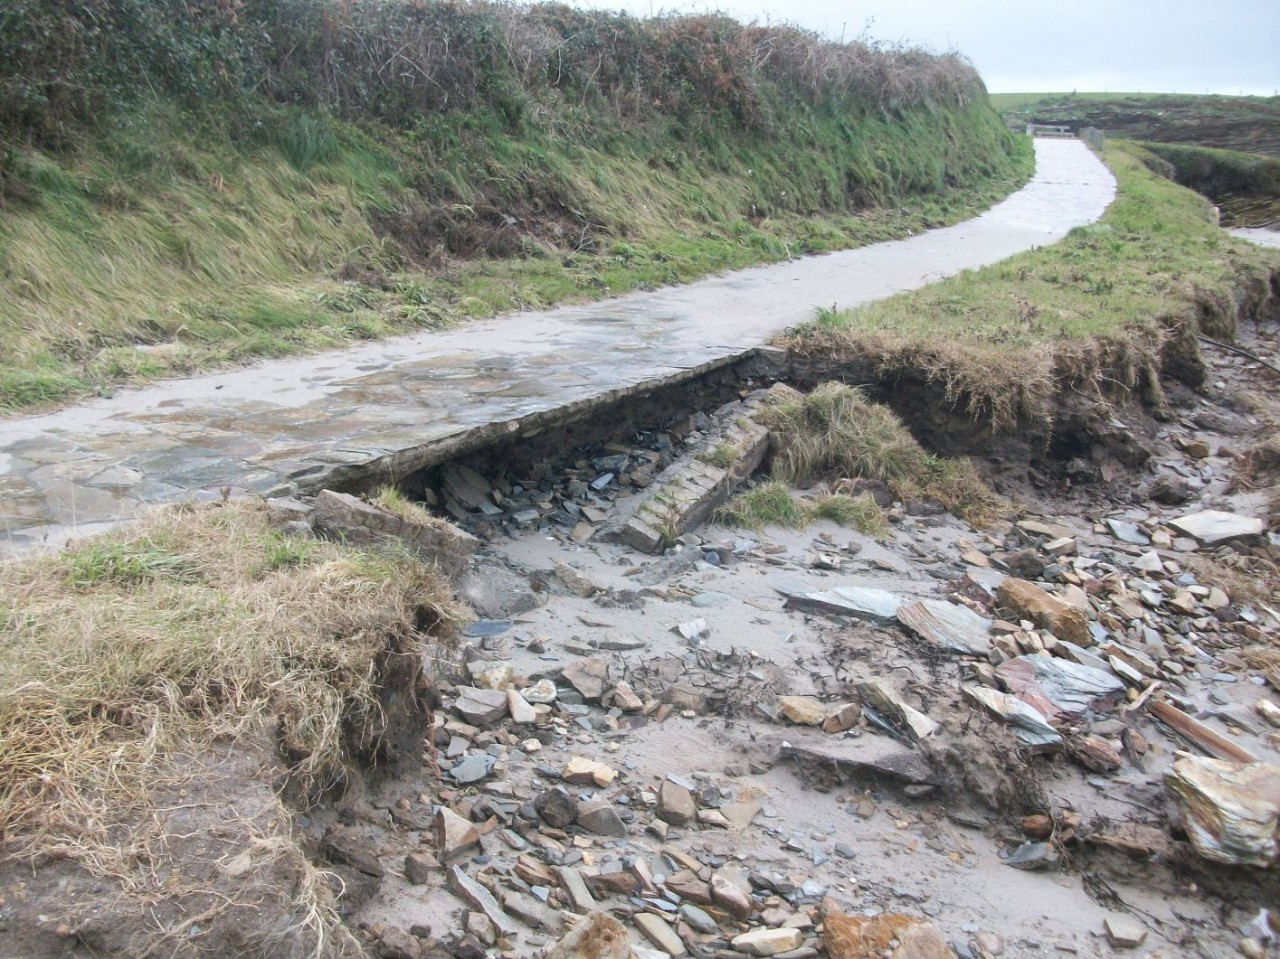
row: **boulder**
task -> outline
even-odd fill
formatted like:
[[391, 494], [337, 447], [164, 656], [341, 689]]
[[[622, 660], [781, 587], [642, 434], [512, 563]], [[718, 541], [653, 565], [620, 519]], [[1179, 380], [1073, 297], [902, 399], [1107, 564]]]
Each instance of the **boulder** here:
[[1243, 764], [1187, 755], [1179, 758], [1165, 775], [1164, 786], [1173, 798], [1193, 846], [1200, 855], [1212, 861], [1234, 865], [1270, 866], [1280, 860], [1280, 768], [1261, 762]]
[[1068, 641], [1082, 647], [1089, 647], [1094, 641], [1089, 629], [1088, 617], [1083, 611], [1024, 579], [1008, 578], [997, 589], [997, 598], [1001, 605], [1013, 611], [1017, 618], [1029, 620], [1039, 628], [1048, 630], [1058, 639]]

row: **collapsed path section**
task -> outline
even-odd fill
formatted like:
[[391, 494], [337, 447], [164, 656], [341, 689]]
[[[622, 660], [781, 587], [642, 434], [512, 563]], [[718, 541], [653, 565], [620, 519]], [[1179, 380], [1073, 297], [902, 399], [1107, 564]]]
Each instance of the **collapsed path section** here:
[[1043, 140], [1036, 142], [1037, 173], [1027, 186], [976, 219], [911, 238], [717, 277], [690, 285], [588, 305], [499, 318], [443, 333], [422, 333], [332, 353], [262, 364], [241, 370], [162, 383], [46, 415], [0, 422], [0, 554], [58, 542], [134, 516], [145, 507], [238, 490], [279, 493], [393, 480], [498, 438], [531, 434], [661, 387], [680, 383], [742, 360], [769, 337], [809, 317], [815, 305], [848, 307], [891, 296], [1062, 238], [1071, 229], [1097, 220], [1115, 195], [1115, 181], [1100, 160], [1079, 141]]

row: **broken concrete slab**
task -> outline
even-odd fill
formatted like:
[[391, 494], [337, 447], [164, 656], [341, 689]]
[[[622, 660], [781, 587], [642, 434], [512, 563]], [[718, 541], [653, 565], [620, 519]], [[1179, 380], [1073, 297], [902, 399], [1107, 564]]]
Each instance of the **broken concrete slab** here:
[[793, 609], [849, 616], [878, 625], [888, 625], [896, 623], [898, 612], [905, 601], [897, 595], [877, 587], [838, 587], [829, 591], [814, 592], [792, 591], [780, 588], [779, 592], [786, 597], [786, 606]]
[[330, 535], [357, 544], [374, 544], [388, 540], [397, 540], [428, 562], [433, 562], [449, 576], [458, 576], [480, 544], [476, 538], [446, 521], [425, 515], [409, 517], [390, 512], [351, 495], [325, 489], [316, 495], [313, 520], [317, 529]]
[[1112, 674], [1044, 654], [1029, 654], [1009, 660], [996, 667], [996, 675], [1012, 693], [1029, 704], [1051, 721], [1055, 719], [1078, 719], [1090, 714], [1102, 714], [1110, 711], [1124, 699], [1126, 686]]
[[1164, 778], [1165, 788], [1173, 797], [1192, 845], [1206, 859], [1227, 864], [1268, 867], [1280, 860], [1280, 767], [1261, 762], [1244, 764], [1186, 755], [1176, 761]]
[[1194, 539], [1202, 545], [1211, 548], [1231, 542], [1260, 536], [1265, 528], [1264, 522], [1260, 519], [1217, 510], [1206, 510], [1188, 514], [1171, 521], [1170, 525]]
[[656, 553], [708, 519], [714, 510], [725, 503], [734, 490], [759, 468], [769, 449], [769, 430], [754, 419], [764, 403], [799, 394], [784, 384], [775, 385], [754, 395], [718, 437], [712, 437], [719, 465], [700, 459], [675, 463], [657, 477], [649, 489], [642, 495], [629, 516], [606, 529], [604, 535], [615, 538], [642, 552]]
[[986, 657], [990, 649], [990, 633], [992, 621], [964, 606], [942, 601], [926, 599], [903, 605], [897, 611], [897, 619], [905, 627], [930, 644], [954, 652]]
[[1063, 744], [1062, 737], [1040, 712], [1017, 696], [986, 687], [976, 686], [964, 686], [961, 691], [964, 698], [983, 708], [996, 717], [1014, 726], [1014, 735], [1035, 752], [1051, 752], [1060, 749]]

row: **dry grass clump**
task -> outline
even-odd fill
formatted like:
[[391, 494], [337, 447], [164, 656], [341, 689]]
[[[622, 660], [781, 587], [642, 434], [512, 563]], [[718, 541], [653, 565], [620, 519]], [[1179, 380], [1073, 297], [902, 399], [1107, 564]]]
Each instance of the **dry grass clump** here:
[[1235, 462], [1233, 480], [1234, 485], [1239, 488], [1254, 489], [1273, 485], [1280, 482], [1280, 436], [1272, 435], [1260, 440], [1249, 447]]
[[1259, 556], [1200, 554], [1194, 554], [1188, 557], [1188, 565], [1201, 583], [1221, 588], [1234, 603], [1264, 603], [1280, 609], [1280, 566]]
[[274, 735], [290, 761], [292, 780], [309, 795], [335, 781], [350, 760], [344, 738], [352, 729], [380, 727], [379, 663], [389, 654], [417, 651], [422, 629], [446, 631], [456, 617], [447, 588], [430, 569], [408, 556], [364, 551], [280, 534], [272, 529], [263, 506], [218, 504], [164, 511], [129, 529], [86, 542], [54, 557], [0, 566], [0, 841], [8, 855], [36, 856], [50, 849], [100, 849], [118, 842], [111, 829], [126, 809], [145, 810], [149, 789], [178, 752], [215, 741]]
[[782, 401], [762, 411], [762, 420], [771, 430], [775, 446], [772, 469], [775, 478], [789, 484], [803, 484], [822, 479], [863, 477], [885, 482], [900, 499], [931, 499], [973, 523], [989, 522], [998, 507], [1000, 499], [984, 485], [968, 460], [944, 460], [924, 450], [892, 411], [868, 400], [859, 389], [838, 383], [826, 383], [802, 398]]

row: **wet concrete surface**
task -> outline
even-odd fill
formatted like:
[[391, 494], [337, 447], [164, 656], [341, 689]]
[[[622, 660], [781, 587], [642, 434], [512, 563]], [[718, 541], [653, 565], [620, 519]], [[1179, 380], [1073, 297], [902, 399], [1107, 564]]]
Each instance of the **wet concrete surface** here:
[[260, 493], [316, 489], [342, 471], [369, 468], [393, 477], [410, 469], [434, 447], [455, 442], [482, 427], [498, 435], [547, 412], [638, 393], [733, 362], [786, 328], [810, 318], [816, 305], [849, 307], [891, 296], [1062, 238], [1070, 229], [1096, 221], [1114, 197], [1115, 180], [1096, 156], [1079, 140], [1038, 140], [1036, 174], [1028, 185], [984, 214], [961, 224], [901, 240], [713, 277], [698, 283], [586, 305], [504, 316], [446, 332], [424, 332], [330, 353], [267, 362], [232, 371], [159, 383], [45, 415], [0, 420], [0, 556], [61, 543], [131, 517], [147, 506], [223, 495], [224, 489]]
[[1245, 239], [1263, 246], [1274, 248], [1280, 248], [1280, 231], [1267, 228], [1239, 228], [1228, 230], [1233, 236]]

